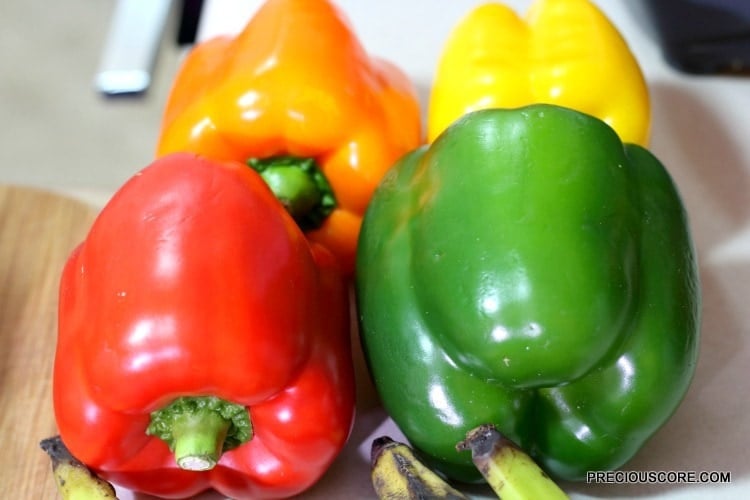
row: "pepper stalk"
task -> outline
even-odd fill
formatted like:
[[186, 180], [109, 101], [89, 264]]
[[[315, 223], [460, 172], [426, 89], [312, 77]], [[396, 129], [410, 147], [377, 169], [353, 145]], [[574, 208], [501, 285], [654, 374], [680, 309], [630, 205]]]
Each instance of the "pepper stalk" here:
[[163, 440], [174, 454], [178, 466], [186, 470], [201, 471], [213, 469], [223, 452], [239, 446], [252, 438], [253, 432], [248, 410], [243, 406], [229, 402], [213, 396], [200, 396], [196, 397], [180, 397], [167, 406], [151, 413], [151, 420], [146, 432]]
[[247, 164], [261, 175], [276, 197], [285, 207], [303, 231], [317, 229], [336, 206], [336, 201], [333, 190], [324, 174], [318, 167], [314, 159], [291, 156], [276, 156], [267, 158], [251, 158], [247, 160]]

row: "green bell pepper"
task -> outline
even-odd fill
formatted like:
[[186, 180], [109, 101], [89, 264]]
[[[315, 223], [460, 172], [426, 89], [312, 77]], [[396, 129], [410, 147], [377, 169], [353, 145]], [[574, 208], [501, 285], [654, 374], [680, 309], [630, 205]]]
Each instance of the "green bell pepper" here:
[[511, 110], [482, 110], [463, 116], [432, 143], [404, 156], [381, 182], [366, 212], [359, 242], [356, 285], [362, 343], [373, 380], [386, 410], [415, 448], [447, 476], [464, 481], [481, 480], [467, 454], [459, 454], [454, 447], [471, 428], [490, 422], [526, 450], [555, 478], [581, 480], [588, 472], [621, 467], [671, 417], [689, 386], [697, 362], [700, 317], [700, 289], [695, 254], [684, 207], [668, 172], [650, 152], [638, 145], [622, 144], [613, 130], [597, 118], [562, 107], [538, 104]]

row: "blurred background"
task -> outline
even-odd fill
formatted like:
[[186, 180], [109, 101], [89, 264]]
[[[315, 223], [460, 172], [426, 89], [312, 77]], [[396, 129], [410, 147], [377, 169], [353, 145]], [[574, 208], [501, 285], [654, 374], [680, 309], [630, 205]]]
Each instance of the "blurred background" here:
[[[178, 42], [182, 2], [172, 2], [159, 44], [150, 86], [146, 92], [136, 96], [107, 97], [95, 87], [95, 76], [103, 64], [104, 54], [117, 6], [116, 0], [67, 0], [63, 2], [4, 0], [0, 8], [0, 109], [3, 123], [0, 139], [0, 182], [35, 186], [78, 195], [98, 204], [129, 177], [152, 159], [162, 110], [184, 46]], [[131, 40], [138, 40], [142, 33], [133, 30]]]

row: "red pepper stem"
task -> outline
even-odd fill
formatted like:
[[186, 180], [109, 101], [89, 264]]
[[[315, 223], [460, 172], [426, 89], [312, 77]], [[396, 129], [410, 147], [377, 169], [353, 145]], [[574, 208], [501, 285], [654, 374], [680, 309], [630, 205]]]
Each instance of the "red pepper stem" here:
[[258, 172], [277, 198], [291, 215], [303, 231], [315, 229], [320, 226], [337, 204], [331, 186], [323, 173], [318, 167], [314, 159], [290, 156], [275, 156], [267, 158], [253, 158], [246, 160], [249, 166]]
[[211, 469], [217, 464], [223, 452], [243, 444], [252, 438], [253, 432], [248, 409], [241, 405], [229, 402], [213, 396], [192, 396], [178, 398], [170, 404], [150, 414], [151, 421], [145, 433], [162, 439], [174, 453], [177, 464], [182, 469], [198, 471]]
[[212, 410], [193, 414], [185, 414], [173, 424], [174, 454], [177, 463], [180, 468], [188, 470], [199, 471], [212, 469], [216, 464], [222, 452], [223, 445], [230, 423]]

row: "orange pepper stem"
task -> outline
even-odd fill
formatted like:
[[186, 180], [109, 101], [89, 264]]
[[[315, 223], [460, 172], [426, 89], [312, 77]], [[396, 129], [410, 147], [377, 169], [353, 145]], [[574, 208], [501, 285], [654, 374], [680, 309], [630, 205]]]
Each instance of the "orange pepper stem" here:
[[333, 191], [323, 172], [319, 169], [314, 159], [289, 156], [276, 156], [262, 159], [252, 158], [247, 160], [247, 164], [261, 175], [276, 197], [284, 206], [304, 232], [318, 228], [335, 207], [336, 203]]

